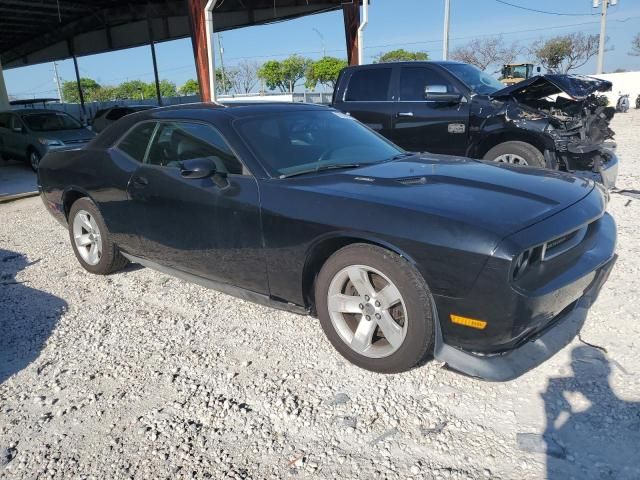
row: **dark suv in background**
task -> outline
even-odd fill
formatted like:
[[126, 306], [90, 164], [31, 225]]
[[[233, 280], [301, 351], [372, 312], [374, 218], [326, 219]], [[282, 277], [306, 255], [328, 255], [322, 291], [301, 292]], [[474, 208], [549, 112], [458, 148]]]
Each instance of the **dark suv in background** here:
[[423, 151], [561, 170], [594, 179], [612, 189], [617, 175], [618, 160], [613, 150], [615, 144], [606, 142], [614, 137], [608, 125], [614, 113], [614, 108], [602, 106], [596, 93], [611, 89], [610, 82], [589, 77], [569, 75], [548, 75], [536, 76], [508, 87], [474, 66], [458, 62], [399, 62], [348, 67], [341, 72], [334, 92], [333, 106], [359, 120], [405, 149], [411, 151]]

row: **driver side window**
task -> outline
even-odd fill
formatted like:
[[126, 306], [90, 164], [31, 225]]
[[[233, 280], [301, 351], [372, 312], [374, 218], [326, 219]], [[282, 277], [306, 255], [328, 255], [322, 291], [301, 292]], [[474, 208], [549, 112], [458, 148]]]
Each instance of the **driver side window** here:
[[179, 121], [181, 122], [165, 122], [161, 123], [150, 146], [146, 162], [150, 164], [171, 167], [178, 167], [182, 161], [208, 157], [214, 159], [218, 171], [230, 174], [243, 174], [247, 173], [220, 133], [212, 127], [205, 124]]
[[431, 68], [425, 67], [405, 67], [401, 68], [399, 101], [425, 101], [425, 88], [428, 87], [446, 93], [459, 93], [459, 91], [447, 77], [441, 73]]

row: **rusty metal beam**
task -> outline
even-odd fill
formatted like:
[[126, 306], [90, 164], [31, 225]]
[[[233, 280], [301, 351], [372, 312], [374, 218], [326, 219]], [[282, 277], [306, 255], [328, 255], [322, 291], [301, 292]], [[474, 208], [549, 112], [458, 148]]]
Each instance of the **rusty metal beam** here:
[[206, 31], [206, 24], [204, 14], [204, 7], [207, 0], [188, 0], [189, 19], [191, 27], [191, 37], [201, 98], [201, 101], [206, 102], [211, 101], [212, 97], [210, 89], [208, 58]]
[[348, 65], [358, 65], [359, 49], [357, 38], [359, 38], [357, 34], [360, 23], [360, 4], [359, 0], [355, 0], [351, 3], [347, 4], [343, 4], [343, 15]]

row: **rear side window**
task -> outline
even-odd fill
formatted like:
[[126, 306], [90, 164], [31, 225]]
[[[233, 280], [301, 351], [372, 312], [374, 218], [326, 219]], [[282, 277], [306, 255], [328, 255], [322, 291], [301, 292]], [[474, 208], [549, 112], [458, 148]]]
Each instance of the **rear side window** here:
[[0, 127], [5, 128], [9, 128], [9, 114], [4, 113], [0, 113]]
[[131, 109], [123, 108], [114, 108], [104, 117], [108, 120], [110, 120], [115, 121], [132, 112], [132, 110]]
[[392, 68], [376, 68], [374, 69], [356, 70], [351, 76], [347, 89], [345, 99], [347, 101], [386, 101], [388, 98], [388, 93], [392, 70]]
[[125, 153], [135, 160], [143, 162], [148, 145], [156, 124], [155, 122], [146, 122], [136, 126], [121, 140], [117, 146], [117, 148]]

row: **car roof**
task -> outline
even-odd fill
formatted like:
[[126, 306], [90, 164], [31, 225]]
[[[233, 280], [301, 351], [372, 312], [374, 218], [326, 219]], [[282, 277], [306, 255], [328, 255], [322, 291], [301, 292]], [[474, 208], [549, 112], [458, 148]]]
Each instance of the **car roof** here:
[[249, 102], [223, 104], [211, 102], [200, 102], [196, 103], [184, 104], [157, 108], [141, 111], [131, 115], [138, 120], [149, 119], [160, 119], [164, 117], [170, 117], [171, 112], [190, 113], [196, 113], [203, 114], [215, 112], [220, 113], [236, 118], [258, 115], [259, 114], [290, 111], [319, 110], [329, 109], [329, 107], [322, 105], [306, 103], [280, 102], [257, 102], [253, 103]]
[[448, 65], [461, 65], [466, 64], [465, 62], [455, 61], [432, 61], [428, 60], [426, 61], [405, 61], [393, 62], [377, 63], [361, 65], [356, 65], [347, 67], [344, 69], [353, 70], [368, 67], [376, 67], [380, 68], [392, 66], [410, 66], [433, 65], [437, 65], [441, 66]]

